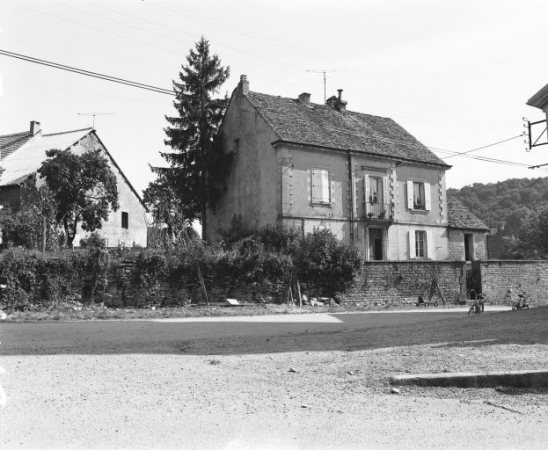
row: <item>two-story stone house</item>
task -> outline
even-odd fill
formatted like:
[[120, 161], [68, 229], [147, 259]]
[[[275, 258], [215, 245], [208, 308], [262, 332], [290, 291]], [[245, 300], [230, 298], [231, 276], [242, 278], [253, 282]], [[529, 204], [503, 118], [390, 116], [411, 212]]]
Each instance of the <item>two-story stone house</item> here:
[[[227, 150], [235, 153], [224, 195], [216, 210], [208, 212], [206, 234], [209, 241], [219, 240], [218, 228], [228, 227], [233, 216], [240, 215], [244, 224], [252, 228], [280, 222], [300, 229], [305, 234], [317, 227], [328, 227], [340, 239], [361, 249], [369, 260], [450, 259], [450, 248], [445, 173], [450, 167], [399, 125], [391, 119], [349, 111], [341, 93], [328, 99], [325, 105], [312, 103], [309, 94], [304, 93], [296, 98], [284, 98], [250, 91], [248, 79], [243, 75], [232, 96], [219, 132]], [[484, 253], [476, 254], [475, 250], [467, 254], [471, 259], [485, 258]], [[485, 227], [472, 238], [485, 240]], [[465, 260], [464, 251], [459, 259]]]

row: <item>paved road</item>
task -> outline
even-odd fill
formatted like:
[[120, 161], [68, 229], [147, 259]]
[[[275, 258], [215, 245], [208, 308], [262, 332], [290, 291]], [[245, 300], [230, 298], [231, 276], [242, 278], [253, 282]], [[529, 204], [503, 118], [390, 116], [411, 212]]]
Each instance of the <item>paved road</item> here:
[[[460, 338], [453, 333], [447, 335], [445, 321], [460, 321], [461, 339], [489, 339], [489, 332], [478, 325], [478, 320], [472, 316], [468, 317], [465, 310], [427, 310], [422, 312], [368, 314], [362, 313], [279, 315], [247, 317], [223, 317], [137, 321], [106, 321], [59, 323], [55, 322], [39, 323], [0, 323], [0, 354], [8, 355], [27, 354], [111, 354], [144, 353], [229, 354], [267, 353], [291, 351], [314, 351], [379, 348], [389, 341], [391, 345], [402, 345], [454, 341]], [[417, 324], [429, 324], [429, 336], [416, 336]]]
[[[450, 396], [431, 388], [427, 391], [402, 387], [400, 395], [391, 394], [383, 376], [405, 372], [412, 359], [414, 366], [443, 367], [451, 363], [438, 356], [477, 365], [487, 355], [495, 359], [501, 352], [500, 329], [506, 337], [516, 317], [533, 323], [538, 312], [487, 314], [475, 317], [451, 312], [420, 312], [393, 314], [327, 314], [195, 319], [180, 321], [116, 321], [65, 323], [0, 323], [0, 364], [7, 370], [0, 375], [7, 397], [4, 406], [0, 400], [0, 448], [5, 449], [217, 449], [221, 450], [246, 449], [388, 449], [544, 449], [548, 440], [548, 409], [543, 392], [504, 396], [492, 389], [454, 391]], [[518, 363], [523, 364], [525, 350], [545, 359], [546, 333], [529, 331], [522, 339], [519, 326], [511, 342], [529, 339], [544, 345], [518, 347]], [[423, 346], [414, 344], [449, 342], [479, 340], [478, 346]]]

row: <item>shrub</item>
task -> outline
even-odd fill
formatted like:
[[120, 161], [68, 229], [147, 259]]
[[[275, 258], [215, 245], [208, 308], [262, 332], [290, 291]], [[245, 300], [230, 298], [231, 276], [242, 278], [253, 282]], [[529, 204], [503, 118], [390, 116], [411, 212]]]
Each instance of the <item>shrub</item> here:
[[167, 272], [167, 261], [164, 254], [154, 250], [142, 250], [138, 255], [135, 261], [135, 265], [132, 273], [134, 282], [138, 285], [147, 288], [152, 288], [156, 287]]
[[259, 240], [263, 245], [266, 251], [289, 254], [294, 254], [298, 249], [302, 236], [301, 232], [298, 229], [279, 223], [275, 225], [267, 225], [259, 230], [256, 235]]
[[106, 240], [96, 231], [92, 233], [86, 238], [82, 238], [80, 241], [80, 246], [84, 248], [90, 247], [91, 248], [100, 248], [105, 247], [106, 243]]
[[331, 296], [344, 291], [351, 286], [362, 266], [362, 259], [358, 251], [355, 247], [347, 245], [337, 239], [329, 229], [316, 229], [302, 240], [294, 258], [295, 267], [300, 281], [314, 287], [321, 288], [325, 296]]

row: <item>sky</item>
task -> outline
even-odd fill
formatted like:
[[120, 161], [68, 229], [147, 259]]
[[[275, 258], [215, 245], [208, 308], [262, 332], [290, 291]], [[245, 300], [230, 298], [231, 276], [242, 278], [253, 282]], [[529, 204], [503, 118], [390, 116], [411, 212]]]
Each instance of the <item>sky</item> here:
[[[546, 118], [540, 110], [526, 105], [527, 100], [548, 83], [548, 0], [274, 0], [76, 0], [0, 0], [0, 49], [170, 90], [189, 51], [203, 35], [224, 65], [230, 67], [231, 76], [218, 95], [231, 94], [242, 74], [247, 75], [252, 91], [295, 98], [304, 91], [312, 94], [312, 102], [323, 103], [325, 70], [327, 98], [341, 88], [349, 110], [392, 118], [453, 167], [447, 173], [447, 187], [459, 188], [475, 183], [494, 183], [511, 178], [548, 176], [548, 168], [532, 170], [527, 167], [548, 162], [548, 145], [526, 150], [522, 137], [524, 116], [532, 122]], [[92, 127], [94, 112], [96, 132], [139, 193], [154, 179], [148, 165], [165, 165], [159, 153], [168, 150], [164, 145], [165, 116], [175, 115], [172, 96], [87, 77], [0, 55], [0, 135], [27, 131], [31, 120], [39, 121], [45, 134]], [[493, 158], [518, 165], [480, 161], [474, 157]], [[487, 146], [459, 157], [447, 157], [453, 152], [465, 152]]]

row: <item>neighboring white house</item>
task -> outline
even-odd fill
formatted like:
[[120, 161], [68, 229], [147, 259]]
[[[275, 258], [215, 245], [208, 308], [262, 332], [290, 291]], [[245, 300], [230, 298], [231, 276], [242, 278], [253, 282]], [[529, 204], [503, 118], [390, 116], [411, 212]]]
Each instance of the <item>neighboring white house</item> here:
[[[46, 151], [51, 149], [68, 150], [80, 154], [89, 150], [100, 149], [109, 160], [112, 170], [116, 177], [120, 208], [116, 211], [111, 211], [101, 230], [97, 231], [107, 240], [107, 246], [113, 247], [138, 245], [143, 247], [147, 245], [147, 232], [146, 207], [141, 198], [92, 128], [49, 134], [43, 134], [38, 122], [32, 120], [29, 131], [15, 134], [0, 136], [0, 166], [5, 170], [0, 177], [0, 205], [7, 205], [16, 211], [21, 208], [21, 185], [30, 177], [34, 175], [46, 159]], [[78, 246], [81, 239], [89, 234], [81, 229], [74, 240], [74, 245]]]

